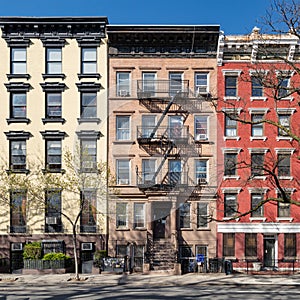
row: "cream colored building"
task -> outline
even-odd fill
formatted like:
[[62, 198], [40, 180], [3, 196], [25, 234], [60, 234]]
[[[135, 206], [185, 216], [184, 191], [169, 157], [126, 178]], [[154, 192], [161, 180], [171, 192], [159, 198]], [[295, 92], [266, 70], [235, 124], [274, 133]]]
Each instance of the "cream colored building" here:
[[[1, 57], [0, 72], [0, 93], [1, 97], [0, 124], [1, 131], [0, 136], [1, 169], [22, 176], [29, 176], [35, 165], [40, 163], [48, 172], [64, 175], [65, 166], [63, 158], [65, 150], [76, 154], [79, 145], [86, 148], [88, 157], [81, 165], [85, 172], [93, 171], [96, 162], [106, 162], [107, 80], [107, 58], [106, 17], [1, 17], [0, 22], [1, 29], [0, 48]], [[73, 221], [79, 210], [79, 196], [62, 191], [57, 191], [49, 196], [45, 192], [45, 200], [48, 205], [44, 211], [26, 204], [27, 196], [25, 191], [10, 190], [9, 203], [2, 204], [0, 227], [0, 255], [10, 260], [9, 269], [17, 272], [21, 267], [22, 246], [29, 241], [43, 241], [47, 251], [64, 251], [72, 256], [71, 225], [60, 213], [63, 212], [70, 216]], [[95, 196], [92, 186], [83, 193], [90, 203], [78, 222], [78, 252], [81, 258], [82, 270], [91, 271], [92, 252], [105, 248], [107, 229], [105, 220], [106, 212], [106, 201]]]
[[109, 51], [109, 126], [108, 157], [110, 168], [115, 176], [118, 196], [109, 200], [109, 232], [108, 253], [112, 256], [129, 256], [129, 268], [139, 271], [156, 270], [172, 270], [186, 272], [191, 271], [189, 262], [194, 262], [196, 256], [202, 262], [201, 267], [205, 269], [209, 258], [216, 256], [216, 230], [215, 223], [208, 220], [215, 215], [215, 193], [217, 184], [216, 167], [216, 116], [210, 100], [216, 95], [217, 63], [216, 57], [219, 32], [219, 26], [172, 26], [112, 25], [108, 27]]

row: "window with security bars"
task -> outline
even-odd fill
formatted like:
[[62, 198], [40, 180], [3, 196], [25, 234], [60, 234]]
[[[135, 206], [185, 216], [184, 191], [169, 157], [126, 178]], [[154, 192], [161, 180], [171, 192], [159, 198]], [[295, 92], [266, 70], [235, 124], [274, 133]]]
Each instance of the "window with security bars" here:
[[144, 228], [145, 226], [145, 204], [143, 203], [134, 203], [134, 228]]
[[285, 233], [284, 236], [284, 256], [287, 257], [296, 257], [297, 255], [296, 233]]
[[235, 234], [233, 233], [223, 233], [223, 256], [226, 257], [231, 257], [235, 256]]
[[245, 233], [245, 256], [252, 257], [256, 257], [257, 255], [257, 234], [255, 233]]

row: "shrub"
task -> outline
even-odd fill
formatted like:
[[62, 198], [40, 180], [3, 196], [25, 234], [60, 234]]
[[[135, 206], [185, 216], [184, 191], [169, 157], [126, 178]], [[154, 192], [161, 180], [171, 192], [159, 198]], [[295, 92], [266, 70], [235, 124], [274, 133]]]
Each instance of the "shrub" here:
[[24, 246], [23, 257], [25, 259], [40, 259], [42, 255], [41, 256], [42, 251], [41, 244], [40, 242], [32, 242], [30, 243], [29, 243]]
[[60, 253], [56, 253], [52, 252], [53, 253], [48, 253], [44, 255], [43, 260], [69, 260], [70, 258], [69, 256], [59, 252]]

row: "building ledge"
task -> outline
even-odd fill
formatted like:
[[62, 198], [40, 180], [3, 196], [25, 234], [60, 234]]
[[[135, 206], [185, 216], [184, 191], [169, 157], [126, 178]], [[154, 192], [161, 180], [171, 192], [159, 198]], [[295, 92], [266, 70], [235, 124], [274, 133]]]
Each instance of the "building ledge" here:
[[250, 97], [250, 101], [267, 101], [267, 97]]
[[293, 218], [291, 217], [277, 217], [276, 220], [278, 222], [284, 221], [282, 222], [287, 221], [291, 223], [293, 220]]
[[267, 136], [250, 136], [250, 141], [257, 140], [261, 140], [266, 141], [267, 140]]
[[258, 221], [265, 222], [266, 221], [266, 217], [251, 217], [249, 218], [250, 222]]
[[229, 140], [240, 140], [240, 136], [224, 136], [224, 141]]

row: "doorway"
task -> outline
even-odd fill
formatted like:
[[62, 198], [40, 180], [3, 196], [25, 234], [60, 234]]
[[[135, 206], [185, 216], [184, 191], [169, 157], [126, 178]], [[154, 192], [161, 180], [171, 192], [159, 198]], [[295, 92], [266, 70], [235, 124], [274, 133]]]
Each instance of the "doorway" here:
[[170, 222], [170, 214], [171, 204], [169, 203], [156, 203], [158, 204], [153, 204], [152, 214], [152, 218], [153, 222], [152, 221], [153, 227], [153, 238], [156, 239], [161, 239], [166, 238], [168, 237]]
[[266, 235], [268, 236], [264, 236], [264, 267], [275, 267], [276, 262], [275, 261], [275, 251], [276, 239], [274, 235]]

